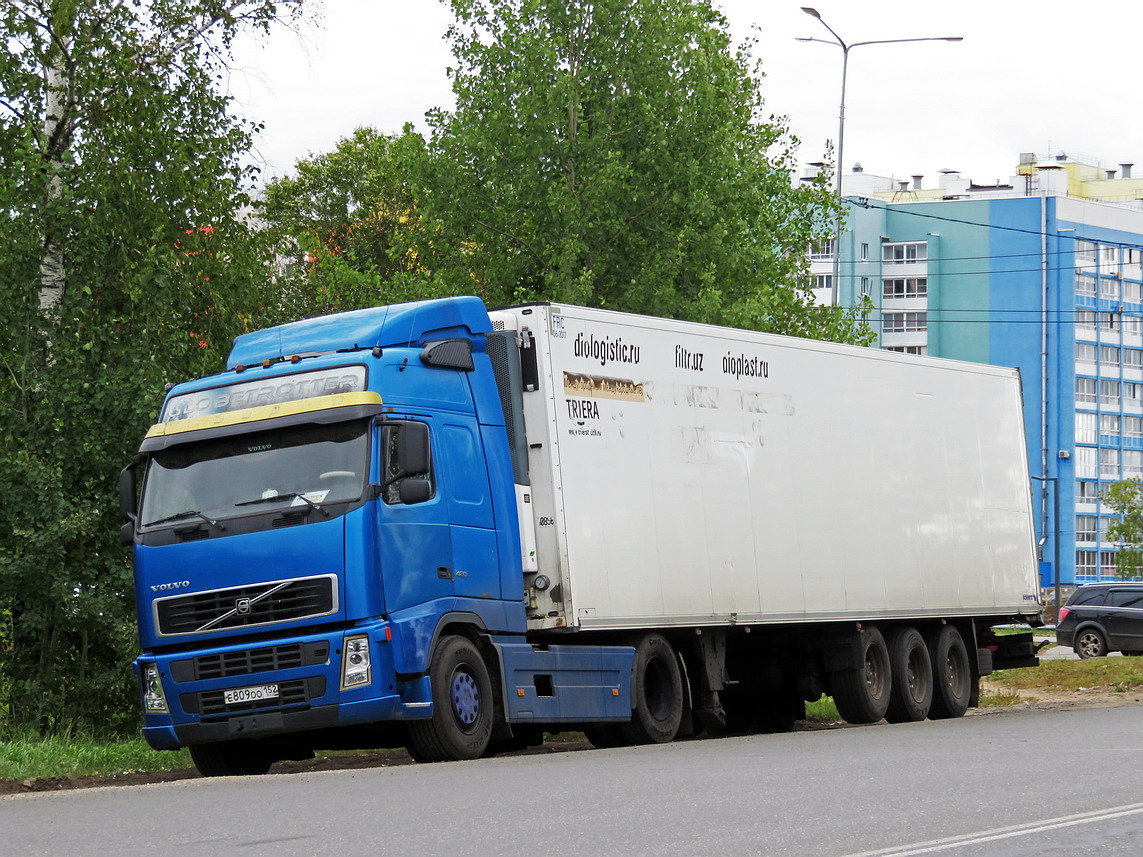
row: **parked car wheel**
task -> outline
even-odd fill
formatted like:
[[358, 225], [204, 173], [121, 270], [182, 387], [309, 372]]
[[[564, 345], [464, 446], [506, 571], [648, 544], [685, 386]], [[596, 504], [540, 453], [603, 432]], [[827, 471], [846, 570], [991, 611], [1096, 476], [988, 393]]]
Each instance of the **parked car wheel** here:
[[1086, 628], [1075, 635], [1074, 650], [1081, 659], [1105, 656], [1108, 652], [1106, 640], [1101, 632], [1094, 628]]

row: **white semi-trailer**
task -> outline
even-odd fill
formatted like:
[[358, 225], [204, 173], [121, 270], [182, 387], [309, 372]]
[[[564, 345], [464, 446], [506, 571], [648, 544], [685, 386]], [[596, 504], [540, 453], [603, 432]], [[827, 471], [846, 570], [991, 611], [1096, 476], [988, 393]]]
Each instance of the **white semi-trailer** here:
[[997, 668], [1036, 664], [1030, 635], [995, 635], [994, 624], [1041, 621], [1019, 375], [1012, 370], [569, 306], [532, 305], [487, 312], [475, 298], [453, 298], [314, 319], [239, 337], [224, 373], [175, 387], [141, 450], [147, 467], [140, 513], [125, 478], [126, 539], [135, 541], [143, 653], [139, 660], [149, 741], [156, 746], [190, 746], [205, 773], [254, 771], [317, 747], [401, 740], [421, 759], [469, 758], [575, 726], [600, 745], [664, 741], [701, 731], [788, 730], [810, 701], [827, 692], [850, 723], [958, 716], [975, 703], [980, 677]]

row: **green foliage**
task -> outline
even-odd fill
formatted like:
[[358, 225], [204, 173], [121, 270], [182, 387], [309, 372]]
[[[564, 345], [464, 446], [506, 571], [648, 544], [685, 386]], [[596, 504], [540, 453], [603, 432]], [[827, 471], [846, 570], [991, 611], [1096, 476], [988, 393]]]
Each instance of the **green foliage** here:
[[1119, 549], [1116, 559], [1116, 575], [1121, 579], [1138, 579], [1143, 572], [1143, 482], [1138, 478], [1132, 478], [1110, 485], [1103, 498], [1104, 504], [1119, 517], [1107, 528], [1107, 538], [1119, 544]]
[[805, 712], [805, 720], [809, 722], [826, 723], [833, 723], [842, 721], [832, 697], [823, 695], [818, 700], [806, 703]]
[[[295, 175], [274, 180], [266, 188], [261, 213], [269, 225], [285, 269], [279, 279], [301, 315], [313, 315], [424, 297], [423, 290], [427, 277], [413, 247], [413, 235], [419, 224], [416, 200], [409, 181], [411, 163], [424, 156], [424, 141], [410, 130], [401, 136], [385, 136], [370, 128], [358, 128], [352, 136], [341, 141], [334, 151], [297, 162]], [[403, 284], [416, 281], [418, 288], [410, 290]]]
[[457, 110], [432, 114], [428, 156], [415, 165], [423, 225], [417, 247], [419, 259], [450, 289], [478, 292], [493, 304], [546, 299], [824, 338], [866, 340], [867, 334], [855, 315], [834, 308], [811, 306], [806, 283], [808, 246], [830, 237], [837, 207], [824, 182], [791, 186], [795, 144], [783, 119], [767, 116], [748, 48], [732, 49], [724, 18], [704, 0], [451, 0], [458, 21], [449, 33], [458, 68], [453, 71]]
[[[78, 0], [69, 4], [7, 3], [0, 14], [8, 35], [0, 53], [0, 268], [0, 370], [0, 420], [6, 435], [0, 450], [0, 482], [8, 491], [0, 515], [0, 723], [53, 731], [79, 726], [103, 732], [124, 731], [138, 723], [137, 693], [128, 667], [136, 646], [129, 555], [118, 545], [117, 477], [157, 410], [164, 383], [214, 370], [246, 318], [266, 305], [264, 251], [242, 217], [252, 179], [236, 157], [249, 146], [252, 129], [231, 118], [215, 78], [222, 67], [218, 50], [240, 24], [268, 22], [274, 3], [252, 1], [227, 5], [204, 2], [117, 3], [110, 0]], [[42, 308], [50, 244], [59, 247], [59, 294]]]

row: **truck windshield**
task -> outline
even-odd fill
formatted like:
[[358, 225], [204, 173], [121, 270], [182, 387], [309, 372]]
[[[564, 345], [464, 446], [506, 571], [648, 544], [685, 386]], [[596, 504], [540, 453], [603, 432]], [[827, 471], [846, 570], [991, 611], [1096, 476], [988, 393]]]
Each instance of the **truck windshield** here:
[[308, 511], [332, 503], [359, 499], [364, 488], [368, 457], [369, 421], [358, 421], [328, 425], [304, 425], [185, 444], [155, 453], [149, 464], [143, 490], [140, 519], [145, 527], [199, 518], [210, 520], [295, 506]]

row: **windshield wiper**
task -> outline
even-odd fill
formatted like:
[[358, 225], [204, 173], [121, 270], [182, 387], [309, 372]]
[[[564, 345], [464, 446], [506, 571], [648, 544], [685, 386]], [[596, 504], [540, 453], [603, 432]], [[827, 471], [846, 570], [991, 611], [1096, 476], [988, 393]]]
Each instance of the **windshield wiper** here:
[[225, 527], [221, 525], [218, 521], [209, 517], [198, 510], [187, 510], [146, 523], [143, 526], [147, 527], [175, 521], [191, 517], [197, 517], [221, 531], [225, 531]]
[[324, 508], [308, 498], [303, 493], [297, 492], [288, 492], [283, 494], [278, 494], [271, 497], [264, 497], [235, 503], [234, 506], [243, 506], [267, 503], [284, 500], [300, 499], [314, 509], [322, 513], [325, 517], [329, 517], [330, 513]]

